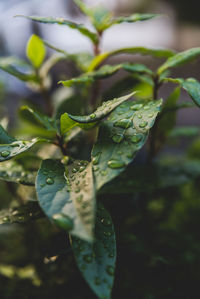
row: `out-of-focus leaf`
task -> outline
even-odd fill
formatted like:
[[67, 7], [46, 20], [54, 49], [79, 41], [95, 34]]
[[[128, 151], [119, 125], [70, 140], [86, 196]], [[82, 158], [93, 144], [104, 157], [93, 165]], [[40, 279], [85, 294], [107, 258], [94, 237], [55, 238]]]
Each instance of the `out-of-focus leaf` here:
[[123, 69], [131, 73], [142, 73], [147, 74], [151, 76], [153, 75], [153, 73], [149, 68], [142, 64], [126, 63], [123, 64]]
[[37, 126], [41, 126], [49, 131], [52, 131], [56, 133], [57, 131], [56, 121], [47, 116], [35, 111], [31, 108], [27, 106], [22, 106], [19, 112], [21, 117], [25, 120], [32, 124]]
[[200, 129], [199, 127], [191, 126], [187, 126], [189, 127], [182, 126], [184, 127], [177, 127], [172, 130], [169, 135], [170, 138], [188, 137], [198, 137], [196, 136], [200, 135]]
[[8, 144], [13, 142], [17, 140], [15, 138], [8, 135], [8, 134], [0, 124], [0, 144]]
[[0, 224], [19, 223], [24, 223], [44, 217], [44, 215], [41, 210], [38, 204], [38, 203], [29, 202], [29, 203], [20, 207], [18, 207], [11, 209], [4, 210], [0, 211]]
[[114, 280], [115, 264], [116, 260], [116, 244], [114, 228], [112, 222], [112, 220], [109, 214], [101, 204], [98, 204], [96, 223], [95, 232], [95, 242], [92, 244], [82, 241], [76, 238], [72, 238], [72, 246], [77, 264], [84, 278], [87, 282], [96, 295], [100, 298], [110, 298], [113, 284]]
[[[43, 161], [39, 170], [36, 182], [36, 188], [39, 202], [46, 215], [56, 224], [62, 228], [71, 232], [69, 233], [90, 242], [92, 238], [93, 221], [94, 213], [94, 195], [92, 171], [90, 170], [91, 166], [82, 165], [76, 165], [80, 162], [78, 162], [70, 166], [65, 170], [64, 165], [58, 160], [53, 160], [49, 159]], [[78, 182], [79, 180], [80, 188], [78, 185], [74, 186], [74, 181]], [[82, 204], [86, 205], [83, 208]], [[85, 203], [81, 201], [84, 199]]]
[[97, 122], [104, 118], [110, 113], [118, 106], [125, 101], [132, 97], [134, 93], [131, 93], [131, 94], [118, 98], [108, 101], [104, 102], [102, 106], [98, 107], [98, 109], [93, 113], [87, 116], [76, 116], [66, 113], [64, 113], [61, 117], [60, 122], [61, 134], [64, 134], [74, 127], [78, 126], [84, 129], [92, 128], [96, 123]]
[[61, 83], [65, 86], [67, 86], [69, 87], [75, 84], [86, 83], [90, 83], [94, 81], [95, 80], [103, 79], [109, 77], [113, 75], [119, 70], [122, 68], [122, 65], [115, 65], [113, 66], [109, 65], [105, 65], [96, 71], [86, 73], [80, 76], [79, 77], [64, 81], [60, 81], [59, 83]]
[[167, 49], [155, 49], [143, 47], [131, 47], [129, 48], [123, 48], [114, 50], [110, 52], [101, 53], [93, 59], [90, 66], [89, 65], [89, 70], [92, 71], [94, 70], [109, 57], [121, 54], [129, 54], [136, 55], [134, 54], [149, 55], [158, 58], [167, 58], [172, 57], [175, 53], [174, 51]]
[[37, 78], [35, 74], [28, 64], [25, 64], [27, 63], [23, 61], [14, 57], [2, 57], [4, 58], [0, 58], [0, 69], [14, 76], [23, 81], [32, 82], [32, 81], [37, 82]]
[[37, 35], [33, 34], [30, 38], [27, 44], [27, 46], [26, 53], [28, 58], [32, 64], [35, 68], [39, 68], [43, 62], [46, 54], [46, 50], [43, 41]]
[[30, 149], [36, 144], [42, 142], [47, 142], [47, 140], [36, 138], [35, 138], [30, 141], [15, 141], [11, 143], [7, 144], [0, 144], [0, 162], [2, 162], [10, 159]]
[[164, 82], [171, 82], [177, 84], [178, 84], [185, 90], [186, 90], [189, 95], [196, 105], [200, 107], [200, 84], [197, 80], [193, 78], [189, 78], [185, 80], [181, 78], [166, 78], [165, 77]]
[[19, 15], [16, 17], [23, 17], [30, 20], [42, 23], [49, 24], [53, 24], [64, 25], [76, 30], [77, 30], [82, 34], [88, 37], [93, 43], [97, 43], [98, 41], [98, 37], [96, 33], [92, 32], [85, 27], [81, 24], [77, 24], [73, 22], [66, 20], [62, 18], [45, 17], [35, 16], [27, 16]]
[[100, 124], [100, 129], [98, 138], [92, 152], [92, 159], [94, 167], [94, 171], [96, 180], [96, 184], [98, 189], [121, 173], [125, 168], [134, 158], [136, 154], [144, 144], [147, 139], [148, 133], [154, 122], [161, 108], [162, 100], [157, 101], [148, 101], [126, 102], [121, 105], [112, 112], [108, 119]]
[[0, 180], [17, 183], [25, 185], [34, 186], [35, 182], [36, 174], [36, 172], [32, 171], [30, 172], [26, 170], [19, 164], [13, 161], [9, 161], [2, 164], [0, 164]]
[[112, 21], [109, 27], [116, 24], [125, 23], [125, 22], [132, 23], [140, 21], [145, 21], [161, 16], [157, 14], [142, 14], [136, 13], [134, 14], [133, 14], [129, 16], [124, 16], [118, 17], [112, 20]]
[[193, 60], [194, 60], [200, 56], [200, 48], [194, 48], [187, 50], [183, 52], [178, 53], [167, 60], [164, 64], [159, 67], [158, 72], [159, 75], [165, 71], [166, 70], [170, 68], [177, 67], [185, 64]]

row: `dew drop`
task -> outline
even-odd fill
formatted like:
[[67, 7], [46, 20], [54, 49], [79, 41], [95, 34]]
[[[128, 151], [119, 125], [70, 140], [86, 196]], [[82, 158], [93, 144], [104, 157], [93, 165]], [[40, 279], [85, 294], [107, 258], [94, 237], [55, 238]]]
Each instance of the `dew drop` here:
[[102, 218], [101, 221], [102, 224], [106, 226], [110, 226], [112, 224], [110, 220], [106, 218]]
[[73, 168], [72, 171], [73, 173], [77, 173], [75, 172], [79, 171], [75, 168]]
[[122, 142], [122, 141], [124, 138], [123, 134], [117, 134], [113, 136], [112, 139], [115, 143], [118, 143]]
[[149, 107], [151, 106], [147, 105], [142, 108], [145, 110], [149, 110], [151, 108]]
[[106, 176], [107, 175], [107, 171], [106, 170], [102, 170], [101, 173], [102, 176]]
[[140, 114], [137, 115], [138, 119], [142, 119], [142, 115]]
[[113, 159], [114, 160], [109, 160], [107, 164], [109, 165], [107, 166], [113, 169], [116, 169], [121, 168], [125, 166], [125, 163], [122, 161], [115, 160]]
[[77, 197], [76, 200], [78, 203], [81, 203], [83, 199], [83, 195], [81, 195]]
[[46, 183], [49, 185], [53, 185], [54, 183], [54, 179], [53, 179], [49, 177], [49, 178], [46, 179]]
[[152, 113], [147, 116], [150, 118], [151, 118], [155, 115]]
[[99, 163], [100, 155], [101, 157], [101, 152], [98, 152], [94, 157], [93, 155], [92, 161], [93, 165], [97, 165]]
[[142, 108], [144, 106], [141, 104], [136, 104], [132, 106], [129, 108], [132, 110], [138, 110]]
[[96, 114], [92, 113], [94, 114], [90, 114], [90, 119], [94, 119], [96, 116]]
[[128, 128], [132, 125], [132, 121], [129, 119], [122, 119], [114, 123], [114, 124], [115, 127], [119, 127], [127, 129]]
[[112, 276], [114, 275], [114, 270], [113, 266], [107, 266], [106, 269], [107, 273]]
[[1, 151], [1, 156], [5, 158], [9, 156], [10, 155], [10, 151], [3, 151], [2, 153]]
[[83, 172], [85, 170], [85, 166], [80, 166], [79, 171], [79, 172]]
[[74, 225], [73, 224], [73, 220], [69, 217], [67, 215], [61, 214], [57, 213], [59, 214], [54, 214], [52, 218], [53, 218], [54, 223], [65, 230], [68, 231], [72, 230]]
[[144, 121], [140, 123], [139, 126], [141, 128], [145, 128], [148, 124], [148, 122], [146, 121]]
[[101, 281], [99, 277], [95, 277], [94, 281], [96, 285], [100, 285], [101, 283]]
[[132, 141], [130, 142], [136, 143], [140, 142], [142, 138], [142, 135], [137, 134], [133, 134], [135, 135], [131, 136], [130, 140]]

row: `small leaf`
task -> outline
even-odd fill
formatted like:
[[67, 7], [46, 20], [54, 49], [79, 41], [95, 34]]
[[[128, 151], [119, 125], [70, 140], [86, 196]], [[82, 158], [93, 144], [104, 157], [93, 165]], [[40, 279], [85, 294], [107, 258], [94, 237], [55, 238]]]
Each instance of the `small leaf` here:
[[109, 77], [113, 75], [119, 70], [122, 68], [122, 65], [116, 65], [112, 66], [108, 65], [105, 65], [96, 71], [90, 72], [88, 72], [76, 78], [70, 79], [71, 80], [61, 81], [57, 83], [61, 83], [65, 86], [70, 87], [75, 84], [86, 83], [90, 83], [94, 81], [95, 80], [103, 79]]
[[17, 140], [16, 139], [8, 135], [8, 134], [0, 124], [0, 144], [8, 144], [13, 142]]
[[43, 62], [46, 54], [46, 50], [43, 42], [40, 38], [40, 37], [34, 34], [30, 37], [30, 38], [27, 44], [26, 53], [28, 58], [32, 64], [35, 68], [39, 68]]
[[77, 264], [84, 278], [87, 282], [96, 295], [100, 298], [111, 298], [111, 293], [114, 280], [115, 265], [116, 259], [116, 244], [114, 228], [112, 222], [112, 220], [109, 214], [100, 203], [98, 205], [96, 222], [95, 237], [95, 242], [92, 244], [82, 241], [76, 238], [72, 238], [72, 246]]
[[190, 138], [199, 136], [200, 134], [200, 128], [195, 126], [186, 126], [188, 127], [182, 126], [184, 127], [180, 126], [182, 127], [177, 127], [173, 129], [169, 135], [170, 138], [173, 138], [177, 139], [175, 138], [186, 137], [190, 137]]
[[119, 105], [130, 98], [135, 94], [133, 93], [129, 94], [120, 98], [116, 98], [116, 99], [104, 102], [102, 106], [98, 107], [98, 109], [93, 113], [87, 116], [76, 116], [66, 113], [64, 113], [61, 117], [60, 122], [61, 132], [62, 136], [64, 134], [73, 128], [73, 127], [78, 126], [84, 129], [92, 128], [96, 123], [97, 122], [104, 118], [110, 113]]
[[56, 121], [47, 116], [35, 111], [29, 107], [27, 106], [22, 106], [19, 112], [21, 117], [25, 120], [34, 125], [41, 126], [49, 131], [55, 132], [56, 134], [57, 130]]
[[107, 59], [112, 56], [118, 55], [121, 54], [129, 54], [136, 55], [134, 54], [148, 55], [159, 58], [168, 58], [173, 56], [174, 55], [174, 51], [167, 49], [155, 49], [143, 47], [132, 47], [130, 48], [123, 48], [114, 50], [110, 52], [108, 52], [102, 53], [95, 57], [94, 58], [91, 63], [88, 70], [91, 71], [95, 70], [95, 69]]
[[123, 65], [123, 69], [131, 73], [138, 73], [147, 74], [151, 76], [153, 75], [153, 73], [149, 68], [142, 64], [126, 63], [124, 64]]
[[185, 64], [193, 60], [194, 60], [200, 56], [200, 48], [193, 48], [186, 51], [178, 53], [175, 55], [171, 57], [160, 67], [159, 66], [158, 73], [159, 75], [165, 71], [166, 70], [170, 68], [177, 67]]
[[45, 142], [46, 140], [35, 138], [30, 141], [13, 141], [12, 143], [6, 144], [0, 144], [0, 162], [2, 162], [10, 159], [28, 150], [34, 146], [36, 144], [40, 142]]
[[112, 13], [104, 7], [100, 5], [89, 7], [82, 1], [78, 0], [74, 0], [74, 1], [83, 13], [89, 17], [91, 22], [98, 32], [101, 33], [110, 26], [110, 21], [112, 17]]
[[160, 16], [161, 15], [153, 14], [142, 14], [137, 13], [133, 14], [129, 16], [123, 16], [115, 18], [111, 23], [111, 25], [109, 27], [113, 25], [123, 23], [125, 22], [132, 23], [140, 21], [146, 21]]
[[30, 69], [30, 66], [23, 61], [19, 59], [12, 57], [2, 57], [4, 58], [0, 58], [0, 69], [14, 76], [20, 80], [28, 82], [33, 82], [31, 81], [37, 82], [37, 79], [35, 74], [34, 74], [32, 69]]
[[[93, 179], [90, 163], [88, 166], [84, 165], [79, 166], [77, 161], [72, 166], [67, 166], [67, 177], [65, 173], [65, 167], [60, 161], [48, 159], [43, 161], [39, 170], [36, 181], [36, 188], [39, 202], [46, 215], [59, 226], [70, 232], [71, 234], [88, 241], [91, 241], [92, 237], [94, 210], [94, 205], [95, 201], [94, 198]], [[80, 202], [82, 198], [84, 202]], [[76, 183], [79, 182], [80, 186]]]
[[198, 107], [200, 107], [200, 84], [197, 80], [193, 78], [189, 78], [185, 80], [181, 78], [175, 78], [177, 79], [171, 78], [166, 78], [165, 77], [164, 82], [171, 82], [176, 84], [180, 84], [180, 85], [183, 89], [187, 91], [191, 98]]
[[77, 30], [82, 34], [88, 37], [93, 43], [97, 43], [98, 42], [98, 38], [97, 34], [92, 32], [85, 27], [81, 24], [77, 24], [73, 22], [66, 20], [62, 18], [45, 17], [33, 16], [27, 16], [19, 15], [16, 17], [23, 17], [30, 20], [42, 23], [49, 24], [53, 24], [64, 25], [76, 30]]
[[2, 164], [0, 164], [0, 180], [4, 180], [4, 181], [17, 183], [30, 186], [34, 186], [35, 184], [36, 172], [32, 171], [30, 172], [24, 169], [22, 165], [15, 163], [17, 162], [11, 161], [9, 161]]
[[154, 101], [146, 102], [148, 101], [126, 102], [121, 105], [113, 112], [111, 114], [108, 119], [100, 124], [99, 136], [92, 152], [92, 159], [94, 167], [93, 167], [95, 175], [97, 189], [99, 189], [106, 183], [121, 173], [125, 168], [134, 158], [139, 149], [143, 146], [147, 139], [148, 133], [150, 129], [153, 125], [157, 115], [161, 108], [162, 100]]

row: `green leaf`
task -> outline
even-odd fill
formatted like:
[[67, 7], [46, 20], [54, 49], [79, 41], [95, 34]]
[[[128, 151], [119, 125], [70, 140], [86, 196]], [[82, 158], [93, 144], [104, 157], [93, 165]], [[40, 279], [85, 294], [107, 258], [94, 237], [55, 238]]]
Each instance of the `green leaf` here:
[[78, 0], [74, 0], [74, 1], [83, 13], [89, 17], [91, 22], [98, 32], [101, 33], [110, 26], [110, 21], [112, 17], [112, 13], [109, 11], [104, 7], [100, 5], [89, 7], [82, 1]]
[[200, 107], [200, 84], [197, 80], [193, 78], [189, 78], [185, 80], [181, 78], [175, 78], [177, 79], [171, 78], [166, 78], [165, 77], [164, 82], [171, 82], [176, 84], [180, 84], [180, 85], [183, 89], [187, 91], [191, 98], [198, 107]]
[[31, 82], [32, 81], [36, 82], [37, 80], [36, 75], [34, 74], [32, 69], [30, 69], [30, 66], [23, 61], [19, 59], [12, 57], [2, 57], [4, 58], [0, 58], [0, 69], [10, 74], [23, 81]]
[[194, 60], [200, 56], [200, 48], [193, 48], [186, 51], [178, 53], [175, 55], [169, 58], [164, 64], [159, 67], [158, 72], [159, 75], [165, 71], [166, 70], [170, 68], [177, 67], [185, 64], [193, 60]]
[[97, 189], [99, 189], [106, 183], [119, 175], [134, 158], [139, 149], [143, 146], [147, 139], [148, 133], [150, 129], [153, 125], [157, 115], [161, 108], [162, 100], [154, 101], [146, 102], [148, 101], [126, 102], [121, 105], [113, 112], [111, 114], [108, 119], [100, 124], [99, 136], [92, 152], [92, 159], [94, 167]]
[[113, 25], [123, 23], [125, 22], [132, 23], [140, 21], [145, 21], [161, 16], [157, 14], [142, 14], [136, 13], [134, 14], [133, 14], [129, 16], [123, 16], [115, 18], [111, 23], [109, 27]]
[[2, 162], [10, 159], [30, 149], [36, 144], [40, 142], [45, 142], [46, 140], [35, 138], [30, 141], [13, 141], [12, 143], [6, 144], [0, 144], [0, 162]]
[[1, 210], [0, 213], [0, 224], [25, 223], [44, 217], [44, 215], [39, 207], [37, 203], [29, 202], [29, 203], [20, 207], [18, 207], [11, 209]]
[[198, 137], [196, 136], [200, 135], [200, 128], [195, 126], [186, 126], [188, 127], [182, 126], [184, 127], [180, 126], [182, 127], [177, 127], [172, 130], [169, 136], [171, 138], [176, 138], [174, 139], [182, 137], [188, 137], [192, 138], [193, 137]]
[[116, 244], [114, 228], [112, 222], [112, 220], [109, 214], [100, 203], [98, 205], [96, 222], [95, 235], [95, 242], [92, 244], [82, 241], [76, 238], [72, 238], [72, 246], [77, 264], [84, 278], [87, 282], [96, 295], [100, 298], [111, 298], [111, 293], [114, 280], [115, 265], [116, 259]]
[[8, 144], [13, 142], [17, 140], [16, 139], [8, 135], [8, 134], [0, 124], [0, 144]]
[[55, 132], [56, 134], [57, 130], [56, 121], [47, 116], [35, 111], [29, 107], [27, 106], [22, 106], [19, 112], [21, 117], [25, 120], [34, 125], [41, 126], [49, 131]]
[[76, 116], [66, 113], [65, 113], [61, 116], [60, 123], [61, 132], [62, 136], [64, 134], [73, 128], [73, 127], [78, 126], [84, 129], [92, 128], [96, 123], [97, 122], [104, 118], [110, 113], [119, 105], [130, 98], [135, 94], [133, 93], [130, 94], [119, 98], [104, 102], [102, 106], [98, 107], [98, 109], [93, 113], [87, 116]]
[[127, 71], [127, 72], [134, 73], [138, 73], [147, 74], [151, 76], [153, 75], [153, 73], [149, 68], [142, 64], [126, 63], [124, 64], [123, 65], [123, 69]]
[[45, 17], [33, 16], [27, 16], [19, 15], [16, 17], [23, 17], [30, 20], [42, 23], [49, 24], [53, 24], [64, 25], [76, 30], [77, 30], [82, 34], [88, 37], [93, 43], [97, 43], [98, 42], [98, 38], [97, 34], [92, 32], [85, 27], [81, 24], [77, 24], [73, 22], [66, 20], [62, 18]]
[[46, 50], [43, 42], [40, 38], [40, 37], [34, 34], [30, 37], [30, 38], [27, 44], [26, 53], [28, 58], [32, 64], [36, 69], [40, 67], [44, 60], [46, 54]]
[[86, 83], [90, 83], [94, 81], [95, 80], [103, 79], [111, 76], [116, 73], [116, 72], [122, 68], [122, 65], [116, 65], [112, 66], [108, 65], [105, 65], [96, 71], [90, 72], [88, 72], [76, 78], [70, 79], [71, 80], [61, 81], [57, 83], [61, 83], [65, 86], [69, 87], [75, 84]]
[[[43, 161], [39, 170], [36, 181], [36, 188], [39, 202], [45, 214], [59, 226], [70, 232], [71, 234], [88, 241], [92, 241], [92, 237], [94, 210], [95, 202], [94, 197], [93, 180], [91, 167], [90, 163], [88, 166], [84, 165], [79, 166], [77, 161], [76, 163], [67, 167], [66, 171], [64, 166], [60, 161], [48, 159]], [[76, 185], [78, 181], [80, 185]]]
[[97, 67], [107, 59], [112, 56], [118, 55], [121, 54], [129, 54], [136, 55], [134, 54], [149, 55], [158, 58], [168, 58], [173, 56], [174, 55], [174, 51], [167, 49], [155, 49], [143, 47], [132, 47], [128, 48], [123, 48], [114, 50], [110, 52], [108, 52], [102, 53], [94, 58], [91, 63], [88, 70], [91, 71], [95, 70]]
[[30, 172], [25, 170], [22, 166], [22, 165], [15, 163], [17, 162], [11, 161], [9, 161], [2, 164], [0, 164], [0, 180], [4, 180], [4, 181], [17, 183], [30, 186], [34, 186], [35, 184], [35, 182], [36, 172], [32, 171]]

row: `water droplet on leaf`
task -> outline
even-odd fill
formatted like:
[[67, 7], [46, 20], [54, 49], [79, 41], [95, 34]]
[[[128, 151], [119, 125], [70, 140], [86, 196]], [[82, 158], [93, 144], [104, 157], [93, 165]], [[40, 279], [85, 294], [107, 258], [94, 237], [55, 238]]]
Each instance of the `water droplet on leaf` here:
[[52, 218], [53, 218], [54, 223], [63, 229], [67, 231], [69, 231], [73, 229], [73, 220], [69, 217], [67, 215], [61, 214], [54, 214]]
[[121, 168], [125, 166], [125, 163], [122, 161], [115, 160], [113, 159], [114, 160], [109, 160], [107, 164], [109, 165], [107, 166], [113, 169]]
[[109, 275], [113, 276], [114, 274], [114, 270], [113, 266], [107, 266], [106, 270]]
[[10, 151], [3, 151], [2, 153], [1, 151], [1, 156], [5, 158], [9, 156], [10, 155]]
[[145, 128], [148, 124], [148, 122], [146, 121], [144, 121], [140, 123], [139, 126], [141, 128]]
[[122, 141], [124, 138], [123, 134], [117, 134], [113, 136], [112, 139], [115, 143], [118, 143], [122, 142]]

